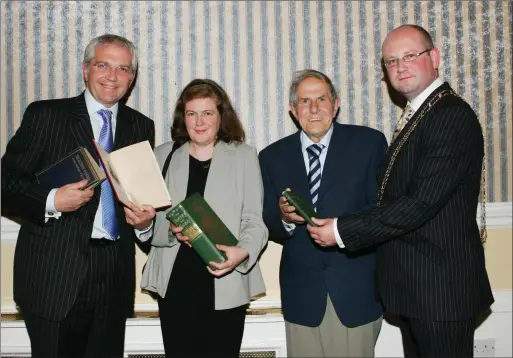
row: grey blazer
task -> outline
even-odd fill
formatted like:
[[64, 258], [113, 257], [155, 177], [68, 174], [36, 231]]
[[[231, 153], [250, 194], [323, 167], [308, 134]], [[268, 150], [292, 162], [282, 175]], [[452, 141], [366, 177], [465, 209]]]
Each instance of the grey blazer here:
[[[215, 278], [215, 310], [229, 309], [248, 303], [251, 297], [266, 292], [264, 283], [257, 259], [268, 240], [268, 231], [262, 219], [263, 199], [263, 186], [256, 149], [246, 144], [235, 145], [218, 142], [215, 147], [205, 189], [204, 196], [207, 201], [239, 241], [238, 246], [245, 248], [249, 254], [249, 258], [230, 273], [221, 278]], [[178, 250], [181, 244], [169, 230], [170, 223], [165, 217], [165, 211], [159, 211], [157, 215], [153, 235], [141, 235], [141, 241], [153, 237], [147, 263], [143, 272], [141, 288], [158, 293], [161, 297], [165, 296]], [[176, 150], [171, 161], [166, 180], [173, 203], [178, 203], [185, 198], [189, 174], [189, 144], [187, 143]], [[172, 141], [155, 147], [155, 155], [161, 168], [172, 147]]]

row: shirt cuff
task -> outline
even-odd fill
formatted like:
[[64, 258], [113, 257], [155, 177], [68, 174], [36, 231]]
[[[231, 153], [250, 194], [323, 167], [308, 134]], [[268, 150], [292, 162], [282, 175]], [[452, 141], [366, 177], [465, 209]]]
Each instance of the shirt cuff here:
[[150, 226], [146, 228], [141, 230], [137, 229], [134, 228], [134, 231], [137, 238], [143, 241], [144, 241], [148, 240], [151, 236], [152, 235], [153, 221], [152, 222]]
[[55, 197], [57, 189], [52, 189], [49, 193], [49, 194], [46, 201], [45, 212], [45, 222], [52, 218], [55, 219], [61, 218], [60, 217], [62, 213], [57, 211], [55, 207]]
[[291, 234], [295, 229], [296, 225], [292, 223], [288, 223], [282, 220], [282, 222], [286, 231], [287, 231], [287, 233]]
[[338, 218], [335, 218], [333, 221], [333, 229], [336, 240], [337, 243], [340, 248], [345, 248], [345, 246], [338, 231], [337, 224]]

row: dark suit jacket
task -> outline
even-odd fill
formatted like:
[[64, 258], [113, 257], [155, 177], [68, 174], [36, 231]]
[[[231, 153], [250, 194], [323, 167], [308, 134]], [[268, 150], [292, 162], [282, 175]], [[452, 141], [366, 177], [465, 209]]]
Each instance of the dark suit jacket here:
[[417, 126], [398, 153], [396, 161], [392, 168], [380, 207], [372, 211], [339, 218], [338, 230], [347, 249], [353, 251], [379, 244], [377, 252], [378, 260], [377, 266], [379, 290], [386, 310], [412, 318], [442, 321], [470, 319], [493, 302], [491, 290], [485, 267], [484, 254], [476, 221], [476, 216], [484, 150], [482, 131], [476, 115], [468, 104], [454, 94], [443, 97], [419, 120], [419, 115], [426, 107], [428, 102], [443, 91], [451, 90], [446, 83], [432, 93], [408, 123], [388, 151], [387, 159], [379, 173], [379, 182], [382, 182], [385, 170], [398, 143], [414, 122], [419, 121]]
[[[14, 299], [22, 309], [51, 320], [62, 320], [72, 307], [86, 273], [89, 250], [88, 246], [100, 197], [100, 189], [96, 188], [93, 198], [77, 211], [63, 214], [58, 220], [51, 219], [45, 224], [45, 212], [46, 200], [50, 190], [35, 183], [35, 173], [54, 163], [77, 147], [84, 146], [98, 160], [92, 141], [94, 137], [85, 101], [84, 94], [74, 98], [40, 101], [31, 103], [26, 110], [20, 127], [9, 142], [2, 160], [2, 207], [7, 207], [10, 213], [23, 219], [16, 246], [14, 262]], [[126, 306], [127, 315], [132, 312], [135, 292], [134, 231], [126, 222], [122, 206], [118, 202], [117, 211], [121, 237], [117, 244], [120, 280], [118, 289], [120, 304]], [[119, 103], [115, 139], [115, 149], [146, 140], [154, 145], [154, 122], [137, 111]]]
[[[359, 255], [348, 255], [336, 247], [324, 249], [315, 244], [308, 234], [305, 225], [298, 225], [291, 236], [286, 232], [280, 217], [278, 202], [282, 192], [288, 187], [302, 196], [305, 200], [310, 200], [308, 179], [302, 152], [299, 131], [274, 143], [260, 152], [260, 162], [264, 186], [264, 220], [270, 232], [270, 239], [283, 244], [280, 269], [281, 300], [285, 321], [311, 327], [319, 326], [325, 313], [328, 292], [340, 320], [345, 326], [354, 327], [376, 320], [382, 313], [382, 308], [375, 295], [375, 254], [371, 252]], [[378, 131], [365, 127], [334, 123], [334, 128], [323, 170], [317, 206], [319, 217], [332, 217], [356, 212], [375, 205], [377, 189], [376, 172], [384, 157], [387, 145], [385, 137]]]

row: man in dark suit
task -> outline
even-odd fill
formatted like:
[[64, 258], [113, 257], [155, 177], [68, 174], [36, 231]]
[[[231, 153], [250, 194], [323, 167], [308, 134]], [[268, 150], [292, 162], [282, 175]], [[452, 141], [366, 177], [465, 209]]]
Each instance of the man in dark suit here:
[[131, 86], [137, 70], [137, 58], [135, 46], [127, 39], [114, 35], [104, 35], [92, 40], [86, 48], [82, 68], [87, 90], [76, 98], [32, 102], [26, 110], [20, 127], [8, 144], [2, 160], [2, 206], [23, 219], [17, 242], [14, 261], [14, 299], [21, 309], [31, 341], [32, 357], [123, 357], [126, 318], [133, 312], [135, 285], [135, 264], [134, 229], [148, 228], [155, 213], [153, 208], [144, 205], [144, 212], [133, 205], [126, 209], [116, 201], [108, 180], [93, 190], [84, 190], [86, 180], [56, 188], [46, 188], [36, 183], [35, 174], [79, 147], [85, 147], [98, 162], [98, 158], [92, 140], [97, 140], [107, 152], [146, 140], [154, 146], [154, 124], [149, 118], [119, 102]]
[[349, 253], [379, 245], [377, 249], [377, 267], [379, 291], [386, 310], [400, 316], [405, 324], [403, 333], [413, 338], [414, 350], [405, 352], [406, 356], [439, 357], [473, 356], [473, 338], [477, 315], [494, 302], [485, 266], [484, 254], [476, 218], [484, 152], [482, 130], [475, 113], [467, 103], [453, 92], [449, 85], [438, 78], [440, 55], [430, 36], [423, 28], [412, 25], [403, 25], [391, 32], [382, 44], [383, 60], [391, 86], [408, 100], [405, 113], [399, 123], [396, 137], [389, 149], [386, 160], [379, 173], [380, 192], [376, 209], [333, 219], [317, 220], [319, 228], [308, 227], [316, 243], [328, 247], [341, 240]]
[[313, 205], [320, 217], [328, 217], [351, 213], [374, 206], [377, 192], [376, 171], [383, 160], [387, 145], [386, 140], [382, 133], [366, 127], [339, 124], [334, 121], [340, 102], [338, 95], [331, 81], [326, 75], [314, 70], [304, 70], [296, 73], [290, 87], [290, 109], [302, 128], [296, 133], [277, 141], [260, 152], [260, 162], [264, 186], [264, 220], [270, 232], [270, 238], [283, 245], [280, 269], [281, 303], [286, 323], [287, 351], [290, 357], [324, 357], [331, 356], [344, 357], [373, 356], [375, 343], [381, 326], [382, 308], [374, 293], [375, 255], [372, 251], [356, 255], [350, 255], [337, 248], [323, 248], [313, 242], [306, 229], [305, 220], [299, 216], [281, 194], [288, 187]]

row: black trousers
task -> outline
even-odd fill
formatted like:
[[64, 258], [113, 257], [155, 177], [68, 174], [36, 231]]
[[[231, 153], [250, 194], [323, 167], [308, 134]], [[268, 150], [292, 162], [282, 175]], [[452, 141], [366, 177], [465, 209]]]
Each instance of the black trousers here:
[[473, 357], [473, 343], [474, 333], [476, 326], [476, 320], [452, 321], [425, 321], [403, 317], [401, 317], [401, 330], [403, 337], [405, 357]]
[[90, 249], [88, 271], [75, 303], [68, 315], [61, 321], [51, 321], [28, 312], [21, 307], [26, 326], [31, 342], [32, 358], [74, 358], [78, 357], [97, 358], [122, 358], [124, 351], [126, 313], [122, 310], [115, 287], [117, 260], [117, 242], [102, 245], [92, 243]]
[[193, 249], [181, 244], [173, 269], [165, 297], [158, 300], [162, 333], [166, 357], [178, 358], [187, 357], [213, 357], [234, 358], [238, 357], [243, 336], [246, 310], [246, 305], [224, 310], [215, 311], [214, 278], [207, 270], [205, 265]]

